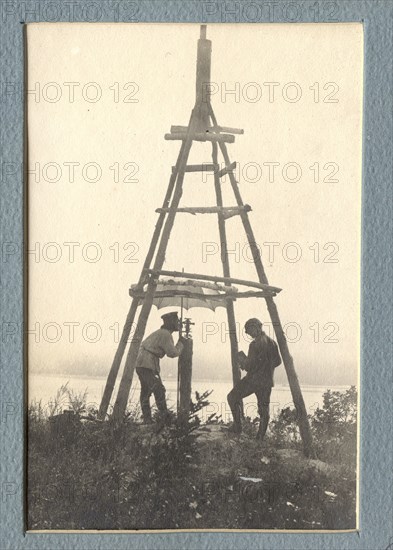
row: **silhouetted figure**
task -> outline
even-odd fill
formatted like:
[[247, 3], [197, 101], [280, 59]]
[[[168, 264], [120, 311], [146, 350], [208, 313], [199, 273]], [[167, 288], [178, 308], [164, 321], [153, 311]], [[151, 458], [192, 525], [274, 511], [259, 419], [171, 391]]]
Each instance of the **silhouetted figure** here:
[[264, 438], [268, 425], [269, 419], [269, 410], [271, 390], [274, 385], [273, 377], [274, 369], [281, 364], [281, 358], [276, 343], [262, 331], [262, 322], [255, 318], [251, 318], [245, 324], [245, 332], [253, 338], [249, 347], [249, 351], [247, 357], [243, 352], [239, 352], [238, 357], [240, 368], [247, 372], [246, 376], [234, 386], [227, 396], [228, 402], [232, 412], [234, 422], [229, 431], [235, 433], [241, 433], [242, 429], [241, 414], [242, 399], [254, 393], [257, 397], [258, 410], [260, 417], [260, 423], [257, 438], [261, 440]]
[[160, 359], [166, 355], [172, 358], [178, 357], [181, 353], [183, 348], [182, 337], [179, 337], [179, 340], [175, 346], [172, 333], [179, 330], [179, 321], [177, 312], [172, 312], [162, 315], [163, 325], [157, 330], [148, 336], [141, 344], [136, 363], [136, 371], [139, 377], [141, 385], [140, 402], [144, 423], [151, 423], [152, 419], [150, 403], [150, 397], [153, 393], [155, 399], [156, 405], [159, 411], [163, 412], [167, 411], [166, 397], [165, 396], [166, 391], [160, 376]]

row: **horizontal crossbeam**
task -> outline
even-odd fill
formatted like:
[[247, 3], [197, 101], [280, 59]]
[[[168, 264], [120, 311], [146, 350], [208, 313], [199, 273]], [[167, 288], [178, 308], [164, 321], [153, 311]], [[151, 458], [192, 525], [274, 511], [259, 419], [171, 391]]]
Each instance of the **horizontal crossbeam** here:
[[217, 132], [226, 132], [232, 134], [244, 135], [244, 130], [230, 127], [220, 126], [215, 126], [211, 128], [209, 128], [209, 130]]
[[[211, 290], [223, 292], [223, 291], [233, 293], [238, 291], [236, 287], [229, 285], [217, 284], [219, 283], [197, 280], [189, 280], [175, 281], [170, 278], [163, 278], [156, 281], [158, 285], [162, 285], [164, 286], [168, 285], [172, 287], [174, 284], [178, 287], [183, 285], [186, 287], [190, 286], [200, 288], [205, 288]], [[139, 285], [132, 285], [132, 288], [136, 288], [143, 289]]]
[[[251, 211], [251, 205], [243, 205], [245, 206], [225, 207], [217, 207], [219, 206], [211, 207], [182, 207], [175, 209], [176, 213], [188, 213], [193, 215], [200, 214], [222, 214], [225, 220], [235, 215], [239, 215], [243, 212], [247, 212]], [[172, 210], [169, 208], [157, 208], [156, 211], [158, 213], [167, 213]]]
[[235, 139], [234, 135], [229, 134], [225, 134], [203, 133], [196, 133], [188, 135], [186, 132], [178, 132], [174, 133], [169, 133], [164, 136], [165, 140], [185, 140], [188, 136], [191, 140], [204, 142], [208, 141], [212, 142], [229, 143], [234, 143]]
[[237, 161], [233, 162], [228, 166], [220, 170], [217, 175], [220, 178], [224, 176], [230, 172], [234, 172], [233, 171], [236, 167], [236, 162]]
[[[231, 134], [236, 134], [240, 135], [244, 134], [244, 130], [235, 128], [220, 126], [215, 126], [207, 128], [208, 132], [223, 132]], [[171, 128], [171, 133], [186, 132], [188, 128], [186, 126], [172, 125]]]
[[[196, 298], [196, 299], [220, 301], [228, 297], [224, 294], [216, 293], [218, 294], [206, 294], [199, 292], [192, 291], [180, 289], [178, 290], [165, 290], [155, 291], [154, 296], [155, 298], [159, 297], [164, 298], [179, 297]], [[131, 288], [130, 287], [129, 294], [132, 297], [136, 297], [142, 299], [146, 296], [146, 292], [139, 290]], [[230, 293], [229, 297], [235, 297], [235, 294]]]
[[266, 284], [231, 277], [219, 276], [205, 275], [201, 274], [172, 271], [164, 270], [159, 270], [147, 269], [144, 271], [156, 277], [161, 275], [180, 278], [186, 278], [200, 280], [219, 282], [224, 282], [229, 284], [233, 283], [269, 291], [276, 293], [281, 292], [281, 288], [276, 287]]
[[[207, 164], [195, 165], [189, 165], [185, 167], [185, 172], [215, 172], [218, 170], [219, 166], [215, 164], [209, 163], [205, 163]], [[177, 167], [173, 166], [172, 167], [172, 173], [174, 173]]]
[[[276, 293], [267, 291], [268, 290], [255, 292], [249, 291], [247, 292], [207, 294], [184, 290], [165, 290], [161, 291], [157, 291], [153, 294], [155, 298], [164, 298], [181, 297], [199, 299], [204, 300], [208, 302], [210, 300], [223, 302], [229, 299], [236, 300], [239, 298], [251, 298], [260, 297], [262, 298], [275, 296]], [[146, 297], [146, 292], [137, 289], [129, 288], [129, 295], [134, 298], [143, 299]]]

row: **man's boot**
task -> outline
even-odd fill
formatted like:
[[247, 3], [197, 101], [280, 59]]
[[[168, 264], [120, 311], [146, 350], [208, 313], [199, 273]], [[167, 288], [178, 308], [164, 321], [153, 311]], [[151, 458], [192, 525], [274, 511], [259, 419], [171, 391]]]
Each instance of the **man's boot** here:
[[265, 436], [267, 430], [269, 419], [269, 417], [261, 417], [260, 422], [259, 428], [257, 433], [256, 438], [258, 441], [262, 442]]
[[142, 410], [143, 424], [152, 424], [153, 422], [152, 418], [151, 409], [149, 405], [143, 405], [141, 408]]
[[233, 417], [233, 423], [228, 429], [229, 432], [235, 434], [240, 434], [242, 431], [241, 410], [241, 406], [237, 403], [231, 407], [231, 409]]
[[229, 433], [236, 434], [241, 434], [242, 430], [242, 425], [234, 422], [230, 427], [229, 425], [228, 431]]

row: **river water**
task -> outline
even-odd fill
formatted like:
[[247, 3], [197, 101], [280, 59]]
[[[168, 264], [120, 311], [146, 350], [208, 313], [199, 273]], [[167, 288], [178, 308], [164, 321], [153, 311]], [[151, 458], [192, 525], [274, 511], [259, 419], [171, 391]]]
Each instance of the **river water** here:
[[[76, 393], [82, 393], [87, 392], [87, 404], [98, 407], [105, 387], [106, 377], [85, 377], [66, 374], [62, 375], [33, 374], [29, 376], [28, 393], [28, 401], [41, 401], [43, 407], [54, 402], [56, 394], [60, 387], [65, 384]], [[195, 379], [192, 386], [193, 400], [196, 392], [202, 393], [207, 390], [212, 390], [212, 394], [208, 397], [209, 405], [203, 409], [200, 415], [202, 419], [213, 413], [221, 415], [223, 422], [231, 421], [231, 416], [226, 397], [232, 386], [231, 381], [219, 380]], [[294, 407], [289, 386], [276, 384], [272, 391], [270, 413], [272, 417], [278, 410], [289, 406]], [[307, 410], [311, 414], [317, 408], [323, 405], [323, 394], [328, 388], [324, 386], [317, 386], [303, 385], [302, 391]], [[167, 392], [168, 407], [176, 408], [176, 392], [177, 382], [175, 378], [163, 379]], [[257, 415], [256, 398], [254, 394], [244, 399], [245, 414], [253, 418]], [[130, 395], [131, 405], [138, 405], [140, 388], [138, 377], [135, 375]], [[350, 386], [329, 386], [330, 390], [343, 391]], [[62, 402], [65, 409], [68, 405], [66, 398]], [[118, 386], [116, 384], [114, 394], [116, 395]], [[151, 398], [152, 405], [155, 399]]]

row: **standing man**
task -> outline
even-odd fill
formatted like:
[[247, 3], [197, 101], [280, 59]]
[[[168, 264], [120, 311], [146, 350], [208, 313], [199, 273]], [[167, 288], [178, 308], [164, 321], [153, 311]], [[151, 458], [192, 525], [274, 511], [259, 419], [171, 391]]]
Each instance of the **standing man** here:
[[163, 325], [157, 330], [148, 336], [141, 344], [136, 363], [136, 371], [140, 380], [141, 388], [140, 401], [143, 418], [144, 423], [152, 423], [152, 418], [150, 404], [150, 396], [154, 394], [156, 405], [160, 412], [167, 412], [167, 407], [165, 393], [166, 391], [160, 376], [160, 359], [166, 355], [172, 358], [178, 357], [181, 353], [183, 349], [182, 337], [179, 335], [179, 340], [175, 346], [172, 333], [179, 331], [180, 323], [177, 312], [173, 312], [162, 315]]
[[253, 338], [249, 348], [248, 357], [243, 352], [239, 352], [238, 357], [241, 369], [247, 372], [246, 376], [236, 384], [227, 397], [228, 403], [232, 411], [234, 423], [230, 430], [232, 433], [241, 433], [242, 429], [241, 420], [241, 409], [242, 399], [254, 393], [257, 395], [258, 410], [260, 417], [260, 423], [257, 438], [262, 441], [265, 435], [268, 426], [269, 418], [269, 410], [271, 390], [274, 385], [273, 377], [274, 369], [281, 364], [281, 360], [276, 343], [262, 331], [262, 322], [255, 318], [251, 318], [245, 324], [245, 332]]

